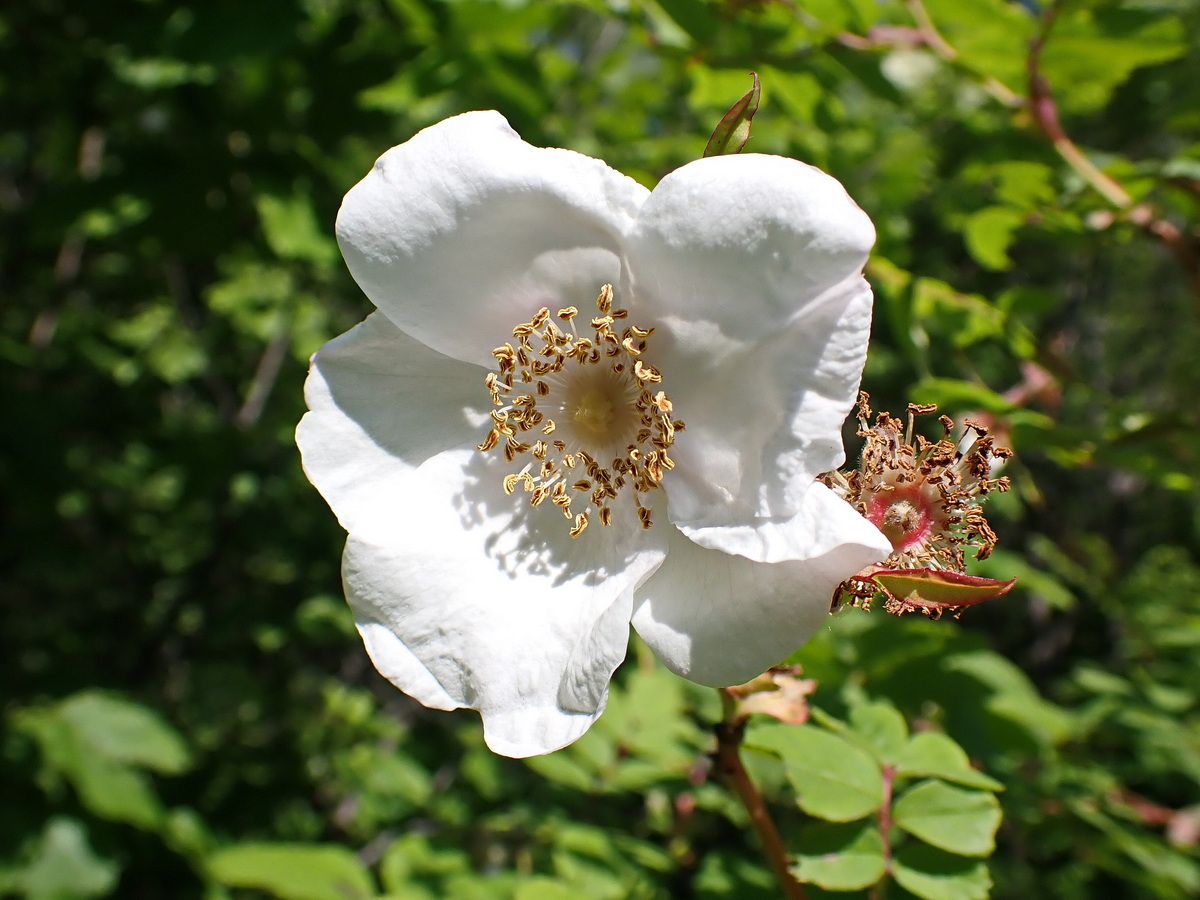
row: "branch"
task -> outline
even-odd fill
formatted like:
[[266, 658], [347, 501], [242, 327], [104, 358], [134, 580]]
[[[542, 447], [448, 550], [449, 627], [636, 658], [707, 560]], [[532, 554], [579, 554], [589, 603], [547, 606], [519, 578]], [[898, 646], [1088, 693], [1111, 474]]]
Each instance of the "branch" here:
[[1064, 160], [1117, 210], [1127, 213], [1128, 220], [1159, 240], [1170, 250], [1185, 271], [1193, 292], [1200, 304], [1200, 243], [1190, 238], [1177, 225], [1159, 217], [1149, 204], [1134, 205], [1134, 200], [1121, 184], [1098, 168], [1069, 137], [1061, 125], [1047, 79], [1040, 71], [1041, 54], [1061, 7], [1056, 1], [1045, 8], [1038, 33], [1031, 41], [1027, 65], [1029, 81], [1029, 109], [1034, 122]]
[[1038, 33], [1031, 41], [1027, 65], [1029, 88], [1029, 110], [1034, 122], [1064, 160], [1099, 193], [1114, 206], [1120, 209], [1128, 209], [1134, 201], [1121, 185], [1094, 165], [1066, 133], [1059, 121], [1056, 106], [1047, 80], [1040, 70], [1041, 54], [1060, 8], [1056, 2], [1045, 7]]
[[1200, 300], [1200, 242], [1186, 235], [1179, 227], [1167, 220], [1158, 218], [1147, 204], [1142, 204], [1130, 210], [1128, 218], [1134, 224], [1139, 226], [1162, 241], [1174, 255], [1187, 274], [1193, 290]]
[[[948, 63], [956, 63], [959, 53], [940, 33], [920, 0], [907, 0], [906, 4], [917, 25], [917, 32], [923, 44]], [[1007, 107], [1021, 106], [1021, 97], [993, 76], [981, 76], [983, 86], [993, 97]]]
[[268, 399], [273, 389], [286, 356], [290, 341], [289, 323], [285, 320], [267, 346], [260, 358], [252, 383], [241, 408], [236, 415], [235, 422], [239, 428], [246, 429], [256, 424], [263, 412]]
[[718, 773], [724, 782], [740, 799], [750, 816], [751, 822], [762, 845], [765, 856], [783, 891], [786, 900], [808, 900], [804, 888], [791, 873], [786, 847], [760, 793], [749, 776], [740, 758], [740, 746], [744, 735], [745, 717], [734, 717], [734, 698], [723, 688], [721, 694], [725, 717], [716, 727], [717, 745], [715, 760]]

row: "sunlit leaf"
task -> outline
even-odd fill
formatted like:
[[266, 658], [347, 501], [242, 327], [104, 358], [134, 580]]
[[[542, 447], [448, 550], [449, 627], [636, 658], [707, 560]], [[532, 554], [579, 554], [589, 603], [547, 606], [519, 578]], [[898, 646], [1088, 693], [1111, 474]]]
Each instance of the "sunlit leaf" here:
[[1017, 229], [1025, 221], [1025, 215], [1019, 211], [1008, 207], [994, 206], [982, 209], [968, 216], [964, 224], [964, 237], [968, 251], [981, 265], [994, 270], [1005, 270], [1011, 268], [1013, 262], [1007, 251], [1013, 240]]
[[949, 852], [969, 856], [987, 856], [994, 848], [994, 836], [1001, 819], [1000, 806], [991, 792], [964, 789], [933, 780], [921, 782], [903, 793], [893, 805], [893, 823], [927, 842]]
[[900, 752], [896, 761], [896, 776], [917, 778], [936, 777], [967, 787], [996, 791], [1003, 790], [1003, 784], [972, 767], [965, 751], [948, 736], [937, 732], [925, 731], [912, 736]]
[[844, 822], [859, 819], [878, 809], [882, 801], [883, 781], [879, 763], [863, 750], [841, 737], [811, 725], [788, 726], [768, 725], [752, 729], [747, 736], [747, 745], [778, 754], [796, 794], [797, 804], [808, 814], [831, 821]]
[[908, 735], [908, 728], [903, 716], [892, 704], [885, 700], [855, 703], [850, 708], [849, 723], [850, 727], [876, 754], [879, 760], [886, 764], [892, 764], [904, 745]]
[[48, 822], [27, 866], [8, 873], [8, 886], [19, 889], [20, 895], [30, 900], [77, 900], [108, 895], [118, 880], [119, 868], [116, 862], [97, 855], [90, 845], [83, 825], [72, 818], [57, 817]]
[[910, 842], [899, 850], [893, 862], [893, 874], [897, 882], [908, 891], [924, 900], [988, 900], [992, 884], [987, 865], [982, 861], [949, 854], [932, 847]]
[[262, 890], [281, 900], [365, 900], [376, 895], [370, 874], [350, 850], [340, 845], [247, 843], [223, 848], [208, 858], [208, 869], [213, 878], [227, 886]]
[[799, 881], [813, 884], [830, 891], [852, 891], [861, 890], [878, 882], [885, 874], [884, 843], [879, 831], [874, 825], [818, 825], [807, 829], [798, 844], [792, 871]]

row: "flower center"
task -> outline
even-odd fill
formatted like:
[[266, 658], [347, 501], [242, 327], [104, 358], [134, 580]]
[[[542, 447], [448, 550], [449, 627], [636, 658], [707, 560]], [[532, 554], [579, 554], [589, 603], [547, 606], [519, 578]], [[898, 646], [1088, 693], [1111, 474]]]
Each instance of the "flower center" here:
[[910, 501], [902, 500], [890, 506], [884, 515], [883, 522], [885, 533], [892, 532], [889, 536], [894, 541], [902, 539], [916, 530], [920, 523], [920, 515], [916, 508]]
[[923, 508], [919, 497], [914, 496], [910, 498], [889, 499], [885, 497], [878, 497], [873, 509], [868, 509], [868, 516], [892, 544], [895, 551], [903, 550], [920, 542], [928, 536], [932, 525], [930, 510]]
[[589, 391], [579, 400], [574, 409], [573, 418], [577, 426], [597, 437], [605, 435], [614, 418], [614, 409], [613, 402], [603, 393], [599, 390], [594, 389]]
[[933, 405], [909, 405], [907, 424], [887, 413], [880, 413], [873, 427], [865, 393], [859, 396], [859, 435], [866, 439], [859, 470], [846, 474], [828, 473], [821, 479], [855, 507], [889, 539], [894, 551], [883, 564], [887, 568], [928, 568], [963, 574], [966, 566], [965, 549], [974, 546], [976, 559], [986, 559], [997, 540], [978, 505], [989, 492], [1008, 490], [1008, 477], [990, 478], [994, 464], [1012, 456], [1012, 451], [996, 445], [983, 426], [967, 420], [965, 434], [956, 440], [951, 438], [954, 422], [944, 415], [938, 419], [945, 432], [938, 442], [913, 433], [915, 417], [937, 411]]
[[571, 522], [568, 533], [575, 538], [584, 531], [594, 513], [603, 525], [611, 524], [611, 502], [624, 490], [632, 491], [642, 526], [651, 527], [651, 510], [642, 503], [642, 495], [658, 488], [666, 473], [675, 465], [667, 453], [684, 424], [672, 418], [673, 405], [659, 386], [662, 374], [641, 359], [653, 330], [618, 324], [629, 317], [625, 309], [613, 309], [612, 285], [604, 285], [597, 300], [598, 316], [590, 320], [590, 329], [581, 336], [574, 320], [580, 311], [570, 306], [553, 315], [543, 306], [530, 321], [513, 327], [513, 340], [493, 350], [499, 368], [484, 379], [494, 404], [492, 428], [478, 448], [483, 453], [500, 448], [509, 463], [528, 456], [524, 467], [503, 479], [504, 492], [512, 494], [521, 484], [534, 507], [549, 499]]

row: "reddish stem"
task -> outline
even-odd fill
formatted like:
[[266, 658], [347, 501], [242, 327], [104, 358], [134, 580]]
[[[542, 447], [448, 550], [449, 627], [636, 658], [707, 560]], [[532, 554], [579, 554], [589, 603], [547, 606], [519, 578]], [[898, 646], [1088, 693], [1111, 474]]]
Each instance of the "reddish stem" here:
[[1115, 207], [1126, 210], [1134, 201], [1123, 186], [1095, 166], [1062, 128], [1048, 81], [1040, 71], [1041, 54], [1060, 9], [1059, 3], [1050, 3], [1043, 12], [1038, 33], [1031, 41], [1027, 61], [1029, 93], [1029, 110], [1033, 121], [1063, 159], [1098, 192]]
[[893, 786], [896, 772], [894, 766], [882, 766], [883, 788], [882, 800], [878, 817], [879, 829], [883, 844], [883, 854], [885, 877], [880, 879], [872, 889], [870, 894], [871, 898], [884, 898], [887, 880], [886, 875], [890, 875], [892, 870], [892, 858], [890, 842], [890, 831], [892, 822], [891, 805], [893, 797]]

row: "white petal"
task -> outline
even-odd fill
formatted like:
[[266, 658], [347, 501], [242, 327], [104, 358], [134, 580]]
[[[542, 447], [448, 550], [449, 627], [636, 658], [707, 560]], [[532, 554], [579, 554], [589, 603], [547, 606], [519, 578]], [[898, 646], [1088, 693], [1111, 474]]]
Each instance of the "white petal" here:
[[641, 530], [631, 509], [618, 508], [610, 528], [594, 523], [575, 541], [567, 535], [567, 520], [550, 503], [531, 509], [522, 491], [507, 497], [500, 488], [501, 464], [474, 451], [452, 451], [433, 458], [408, 477], [395, 495], [379, 496], [376, 516], [360, 522], [348, 541], [343, 570], [345, 590], [374, 663], [395, 685], [432, 706], [471, 706], [482, 713], [487, 743], [495, 752], [518, 757], [548, 752], [576, 740], [604, 709], [609, 678], [626, 651], [633, 591], [663, 560], [666, 529]]
[[337, 221], [338, 241], [351, 272], [370, 299], [403, 330], [448, 356], [491, 366], [490, 349], [509, 340], [513, 326], [526, 320], [542, 305], [555, 309], [573, 305], [586, 311], [604, 283], [620, 283], [620, 241], [649, 191], [601, 162], [567, 150], [538, 148], [524, 142], [497, 112], [472, 112], [444, 120], [384, 154], [369, 174], [345, 196]]
[[727, 339], [714, 328], [672, 321], [665, 324], [676, 340], [663, 342], [663, 350], [650, 360], [664, 372], [664, 386], [687, 429], [678, 434], [671, 455], [677, 464], [667, 482], [670, 520], [682, 528], [745, 523], [761, 517], [792, 517], [798, 510], [816, 475], [837, 468], [844, 459], [841, 427], [856, 398], [870, 331], [872, 295], [868, 283], [857, 274], [828, 290], [773, 335], [753, 343]]
[[[445, 710], [460, 709], [464, 705], [447, 693], [429, 670], [385, 624], [365, 617], [357, 616], [356, 624], [369, 655], [380, 674], [396, 685], [402, 685], [405, 692], [427, 707]], [[357, 564], [346, 560], [344, 568]], [[351, 593], [347, 587], [347, 597]]]
[[702, 159], [665, 176], [642, 207], [628, 245], [630, 293], [654, 313], [658, 330], [648, 359], [664, 373], [663, 385], [688, 429], [679, 436], [671, 457], [678, 463], [669, 483], [671, 520], [685, 526], [733, 524], [764, 516], [789, 517], [796, 513], [814, 476], [842, 462], [841, 426], [855, 399], [869, 338], [871, 293], [860, 273], [874, 239], [874, 227], [835, 179], [796, 160], [751, 154]]
[[[807, 557], [768, 564], [704, 547], [680, 533], [673, 533], [666, 562], [638, 591], [632, 625], [669, 668], [688, 679], [717, 687], [745, 682], [780, 661], [813, 636], [825, 620], [835, 586], [868, 565], [885, 557], [891, 546], [875, 528], [820, 483], [809, 492], [799, 514], [789, 522], [760, 527], [753, 535], [748, 528], [741, 536], [745, 542], [760, 541], [765, 547], [748, 547], [757, 554], [773, 558], [781, 548], [808, 547]], [[726, 534], [725, 544], [735, 540]]]
[[862, 270], [875, 237], [873, 225], [835, 179], [804, 163], [777, 156], [743, 154], [700, 159], [665, 176], [640, 210], [627, 252], [638, 302], [652, 304], [657, 315], [714, 324], [722, 334], [740, 341], [758, 341], [775, 332], [808, 303]]
[[359, 521], [375, 512], [381, 496], [395, 496], [397, 485], [428, 458], [449, 449], [477, 444], [487, 434], [491, 406], [482, 368], [440, 355], [397, 329], [387, 318], [377, 312], [348, 332], [329, 342], [314, 356], [305, 389], [309, 410], [298, 426], [296, 435], [306, 474], [334, 510], [346, 531], [354, 531]]

